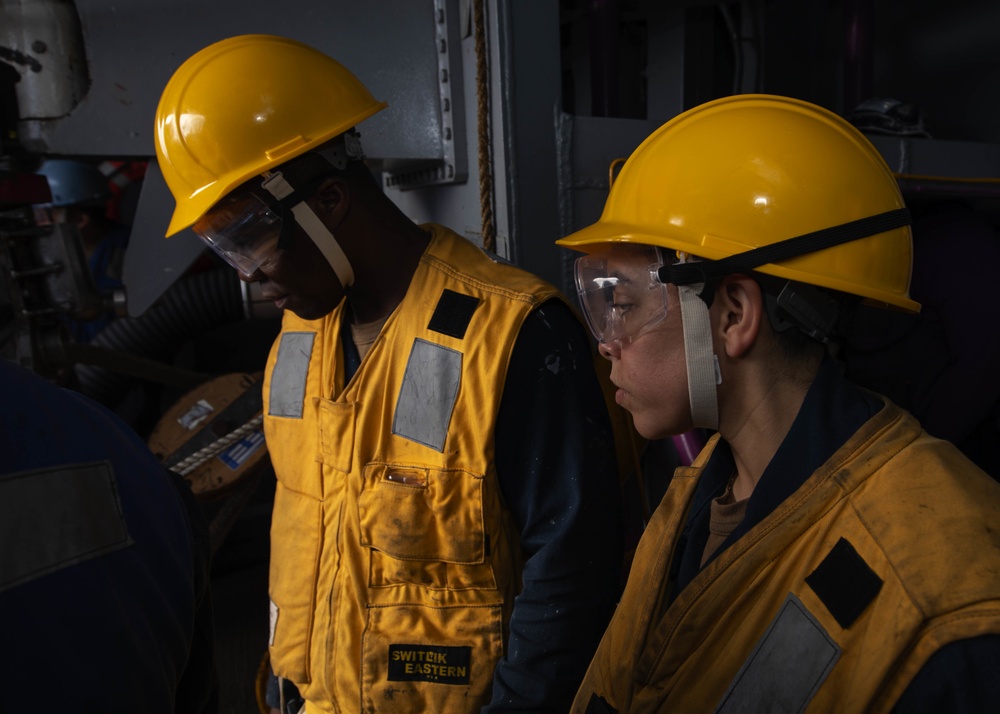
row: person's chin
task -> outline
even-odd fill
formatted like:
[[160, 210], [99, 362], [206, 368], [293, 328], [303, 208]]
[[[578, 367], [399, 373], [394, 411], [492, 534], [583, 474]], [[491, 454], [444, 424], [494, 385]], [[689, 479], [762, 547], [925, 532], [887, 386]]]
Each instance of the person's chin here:
[[292, 307], [287, 307], [286, 309], [302, 319], [307, 320], [315, 320], [324, 316], [318, 313], [314, 310]]
[[290, 311], [302, 319], [307, 320], [316, 320], [324, 317], [333, 310], [323, 308], [313, 303], [304, 303], [294, 299], [291, 295], [283, 300], [283, 309]]
[[635, 430], [644, 438], [652, 441], [667, 438], [681, 433], [658, 420], [648, 418], [638, 410], [633, 410], [629, 409]]

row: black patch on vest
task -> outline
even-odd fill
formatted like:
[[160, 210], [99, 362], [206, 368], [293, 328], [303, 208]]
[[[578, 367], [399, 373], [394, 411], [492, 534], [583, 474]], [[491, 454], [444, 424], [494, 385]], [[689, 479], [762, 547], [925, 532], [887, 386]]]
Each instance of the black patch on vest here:
[[440, 298], [430, 321], [427, 329], [459, 339], [463, 339], [473, 314], [479, 304], [480, 299], [445, 289]]
[[610, 704], [604, 699], [596, 694], [592, 694], [584, 714], [618, 714], [617, 710], [610, 706]]
[[883, 581], [868, 565], [846, 539], [841, 538], [822, 562], [805, 580], [820, 599], [841, 627], [845, 629], [850, 627], [879, 592]]
[[471, 646], [443, 646], [431, 645], [400, 644], [389, 646], [388, 661], [388, 681], [422, 681], [454, 685], [468, 685], [470, 681]]

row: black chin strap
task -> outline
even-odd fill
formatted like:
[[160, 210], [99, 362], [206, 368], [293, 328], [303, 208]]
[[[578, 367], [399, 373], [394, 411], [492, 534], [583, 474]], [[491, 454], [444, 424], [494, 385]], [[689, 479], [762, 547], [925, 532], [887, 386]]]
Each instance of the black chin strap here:
[[766, 264], [779, 262], [911, 224], [911, 217], [908, 208], [900, 208], [756, 248], [716, 261], [708, 260], [662, 266], [657, 270], [660, 282], [686, 285], [703, 282], [704, 286], [699, 296], [707, 305], [711, 306], [717, 281], [721, 276], [749, 271]]

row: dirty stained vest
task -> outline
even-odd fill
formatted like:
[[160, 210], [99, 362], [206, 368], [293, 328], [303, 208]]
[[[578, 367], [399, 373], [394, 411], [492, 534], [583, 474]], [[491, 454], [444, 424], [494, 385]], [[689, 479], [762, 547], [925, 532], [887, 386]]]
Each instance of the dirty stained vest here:
[[271, 662], [275, 673], [297, 684], [311, 711], [472, 712], [488, 700], [495, 662], [502, 656], [513, 599], [520, 588], [519, 538], [500, 496], [494, 464], [494, 428], [511, 353], [522, 322], [539, 304], [559, 294], [552, 286], [517, 268], [497, 263], [468, 241], [442, 227], [430, 225], [433, 236], [407, 291], [346, 388], [340, 337], [345, 306], [319, 320], [306, 321], [286, 311], [281, 334], [269, 357], [263, 388], [266, 439], [277, 477], [271, 536]]
[[928, 657], [949, 642], [1000, 631], [1000, 529], [994, 526], [1000, 507], [1000, 487], [949, 444], [929, 437], [912, 417], [889, 402], [787, 500], [704, 568], [668, 606], [670, 566], [701, 473], [719, 439], [716, 434], [692, 466], [679, 468], [639, 545], [627, 588], [574, 701], [573, 713], [726, 712], [738, 711], [889, 712]]

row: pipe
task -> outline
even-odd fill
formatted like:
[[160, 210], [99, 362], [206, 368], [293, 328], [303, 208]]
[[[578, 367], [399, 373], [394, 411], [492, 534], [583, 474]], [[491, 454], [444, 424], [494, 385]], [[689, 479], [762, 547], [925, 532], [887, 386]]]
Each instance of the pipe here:
[[737, 27], [733, 15], [728, 6], [724, 3], [719, 3], [718, 8], [726, 26], [732, 48], [734, 59], [732, 86], [732, 94], [734, 95], [742, 93], [744, 56], [742, 39], [740, 31]]
[[[180, 344], [213, 328], [244, 319], [244, 312], [240, 282], [234, 271], [227, 269], [219, 269], [191, 275], [173, 284], [155, 304], [138, 317], [122, 317], [112, 320], [89, 344], [136, 356], [162, 361]], [[75, 368], [81, 392], [111, 408], [116, 407], [134, 382], [133, 378], [96, 365], [77, 364]]]
[[694, 460], [706, 444], [706, 439], [703, 430], [699, 429], [694, 429], [687, 432], [672, 437], [673, 444], [676, 449], [681, 461], [682, 465], [689, 466]]
[[874, 80], [873, 75], [873, 54], [871, 36], [871, 29], [873, 21], [873, 0], [847, 0], [845, 7], [845, 57], [843, 94], [844, 112], [849, 112], [863, 101], [872, 97]]

